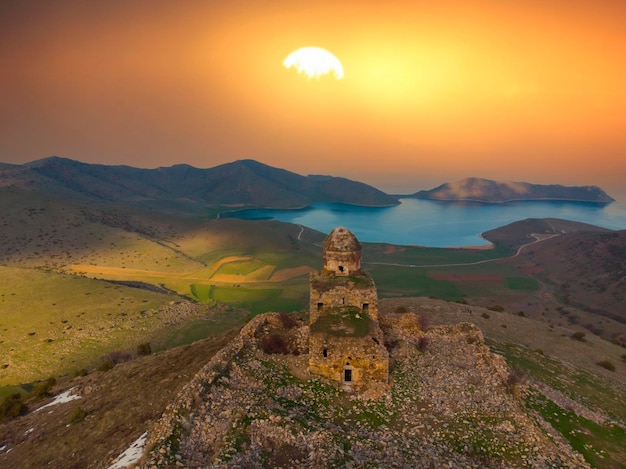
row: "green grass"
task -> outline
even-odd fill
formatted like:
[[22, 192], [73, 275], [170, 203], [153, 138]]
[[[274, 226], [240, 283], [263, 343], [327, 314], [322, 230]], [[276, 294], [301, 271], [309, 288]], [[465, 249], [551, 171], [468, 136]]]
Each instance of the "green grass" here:
[[374, 279], [378, 290], [379, 297], [426, 296], [439, 298], [451, 301], [458, 301], [463, 299], [463, 295], [461, 291], [453, 282], [442, 280], [436, 280], [428, 277], [425, 269], [395, 267], [385, 266], [376, 266], [369, 269], [370, 273]]
[[559, 361], [536, 352], [514, 344], [498, 344], [488, 341], [491, 349], [504, 356], [509, 366], [522, 368], [532, 378], [542, 382], [570, 397], [591, 407], [601, 409], [609, 415], [622, 421], [626, 421], [626, 408], [623, 394], [618, 391], [610, 384], [603, 379], [580, 368], [573, 369], [564, 365]]
[[386, 253], [387, 249], [389, 245], [385, 244], [371, 243], [363, 243], [363, 261], [367, 270], [371, 269], [370, 263], [393, 263], [422, 266], [428, 265], [455, 264], [477, 262], [492, 259], [497, 259], [510, 256], [514, 254], [513, 250], [497, 247], [490, 249], [465, 249], [443, 248], [434, 248], [410, 246], [403, 246], [392, 253]]
[[559, 406], [538, 392], [533, 392], [525, 400], [525, 406], [536, 411], [569, 441], [572, 447], [583, 455], [588, 463], [597, 468], [623, 468], [626, 457], [626, 447], [624, 443], [626, 439], [626, 430], [614, 424], [599, 425]]
[[369, 317], [358, 308], [350, 306], [325, 309], [324, 311], [310, 328], [312, 333], [322, 333], [335, 336], [350, 337], [364, 337], [369, 333], [372, 323]]
[[270, 311], [275, 312], [288, 312], [305, 309], [308, 304], [308, 285], [304, 283], [300, 284], [278, 286], [274, 285], [270, 287], [261, 285], [257, 286], [229, 286], [217, 285], [211, 290], [212, 294], [212, 299], [220, 303], [225, 303], [235, 305], [238, 307], [247, 309], [253, 314], [257, 314]]
[[535, 279], [527, 277], [506, 277], [505, 280], [505, 286], [511, 290], [534, 291], [539, 290], [539, 283]]
[[42, 377], [71, 371], [85, 366], [100, 354], [112, 349], [134, 344], [138, 331], [147, 332], [157, 324], [141, 312], [157, 308], [171, 300], [171, 296], [85, 278], [31, 269], [0, 267], [0, 276], [4, 279], [0, 288], [0, 358], [0, 384], [16, 384], [36, 380]]
[[247, 275], [258, 270], [267, 264], [256, 259], [254, 259], [250, 261], [237, 261], [226, 263], [220, 266], [217, 272], [221, 274], [240, 275]]

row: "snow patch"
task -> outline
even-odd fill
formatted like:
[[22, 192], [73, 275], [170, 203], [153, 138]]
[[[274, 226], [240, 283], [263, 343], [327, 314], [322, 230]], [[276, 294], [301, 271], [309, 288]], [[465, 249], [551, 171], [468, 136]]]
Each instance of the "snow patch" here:
[[144, 432], [140, 437], [131, 444], [129, 448], [119, 455], [118, 457], [114, 462], [108, 469], [123, 469], [136, 462], [140, 459], [143, 454], [147, 439], [147, 432]]
[[74, 387], [60, 394], [54, 398], [51, 402], [39, 408], [34, 410], [33, 412], [37, 412], [45, 408], [79, 399], [82, 397], [78, 395], [72, 395], [71, 393], [74, 389]]
[[26, 430], [24, 433], [25, 436], [33, 432], [34, 430], [34, 428], [29, 428], [31, 429]]

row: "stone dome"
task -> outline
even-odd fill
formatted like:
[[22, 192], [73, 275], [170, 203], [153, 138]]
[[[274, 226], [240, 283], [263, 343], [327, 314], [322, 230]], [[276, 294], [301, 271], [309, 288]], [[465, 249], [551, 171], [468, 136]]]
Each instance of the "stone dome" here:
[[338, 227], [333, 229], [326, 239], [323, 246], [324, 251], [347, 252], [356, 252], [361, 251], [361, 246], [355, 235], [350, 231], [343, 227]]
[[326, 239], [323, 246], [324, 270], [326, 274], [343, 276], [360, 274], [361, 262], [361, 246], [355, 235], [344, 227], [339, 227], [332, 230], [332, 231]]

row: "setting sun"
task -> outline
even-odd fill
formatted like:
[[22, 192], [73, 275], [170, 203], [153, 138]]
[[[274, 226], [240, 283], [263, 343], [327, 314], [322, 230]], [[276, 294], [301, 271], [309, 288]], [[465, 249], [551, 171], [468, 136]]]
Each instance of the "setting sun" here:
[[336, 56], [330, 52], [322, 48], [316, 47], [304, 47], [294, 51], [287, 56], [282, 64], [287, 68], [295, 67], [299, 73], [304, 73], [309, 78], [319, 78], [321, 75], [333, 73], [336, 79], [342, 79], [344, 75], [342, 64]]

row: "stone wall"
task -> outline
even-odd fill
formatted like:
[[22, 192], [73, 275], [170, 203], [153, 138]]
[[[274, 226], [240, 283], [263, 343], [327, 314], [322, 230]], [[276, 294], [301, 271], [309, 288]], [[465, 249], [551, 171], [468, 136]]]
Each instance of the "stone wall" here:
[[371, 333], [365, 337], [338, 337], [320, 333], [316, 334], [310, 333], [309, 338], [309, 371], [317, 375], [326, 377], [337, 382], [346, 383], [345, 370], [350, 369], [350, 384], [357, 389], [371, 382], [377, 382], [388, 383], [388, 370], [389, 355], [383, 344], [383, 333], [377, 325]]
[[329, 273], [340, 276], [356, 275], [360, 274], [361, 262], [361, 255], [360, 251], [350, 252], [326, 251], [324, 254], [324, 270]]
[[[347, 285], [337, 285], [329, 289], [316, 288], [313, 281], [312, 281], [310, 291], [310, 317], [311, 323], [315, 322], [324, 309], [348, 306], [353, 306], [364, 311], [371, 319], [378, 320], [378, 299], [375, 286], [369, 277], [364, 277], [370, 282], [370, 286], [354, 288]], [[312, 274], [312, 280], [315, 278]]]

